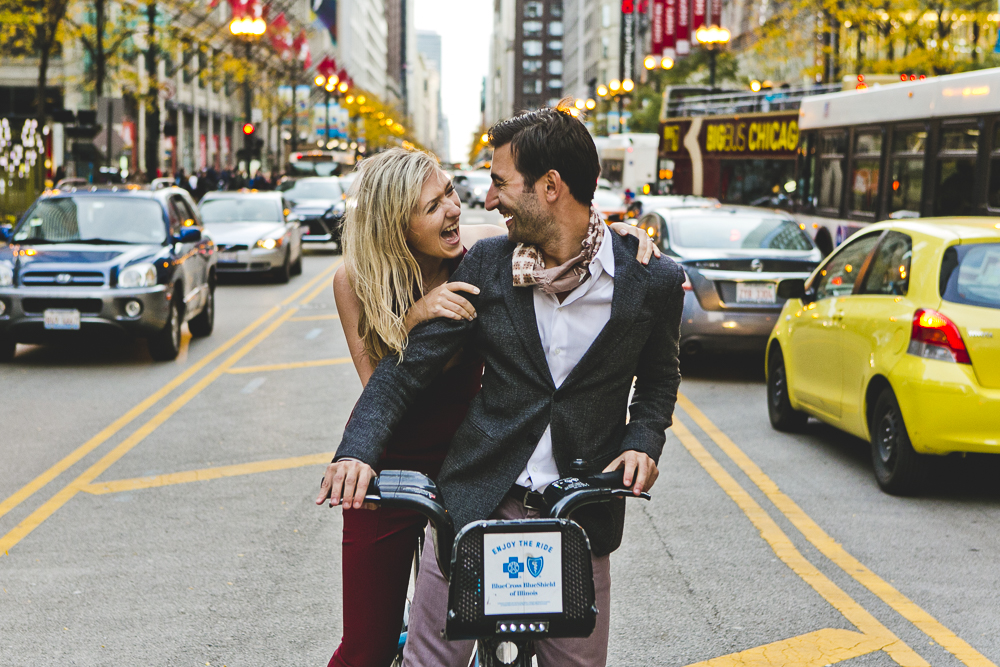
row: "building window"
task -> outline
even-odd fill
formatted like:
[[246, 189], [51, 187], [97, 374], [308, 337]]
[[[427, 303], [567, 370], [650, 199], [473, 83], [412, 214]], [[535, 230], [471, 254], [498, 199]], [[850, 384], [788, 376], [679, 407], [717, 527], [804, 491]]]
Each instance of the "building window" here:
[[548, 35], [555, 37], [562, 37], [564, 33], [563, 32], [563, 23], [560, 21], [554, 21], [549, 23], [548, 28]]
[[524, 6], [524, 16], [527, 18], [539, 18], [543, 16], [544, 12], [544, 5], [542, 2], [533, 1], [529, 2], [526, 2]]
[[541, 21], [523, 21], [523, 33], [525, 37], [539, 37], [542, 33], [543, 25]]
[[543, 52], [542, 42], [535, 40], [527, 40], [523, 42], [523, 53], [525, 56], [534, 57], [541, 56]]
[[553, 60], [548, 63], [548, 72], [550, 75], [559, 76], [563, 74], [563, 62], [560, 60]]
[[555, 108], [559, 106], [559, 102], [562, 101], [558, 98], [550, 98], [547, 102], [547, 106], [551, 108]]
[[563, 14], [562, 7], [561, 3], [557, 2], [553, 2], [550, 6], [550, 13], [552, 17], [557, 18], [561, 18]]
[[607, 28], [611, 27], [611, 6], [607, 4], [602, 6], [602, 27]]
[[533, 74], [537, 73], [541, 71], [543, 65], [543, 61], [539, 60], [522, 60], [523, 74]]
[[601, 58], [605, 59], [609, 58], [610, 39], [607, 37], [602, 37], [601, 44]]
[[550, 79], [547, 84], [550, 91], [556, 91], [561, 90], [563, 86], [563, 82], [559, 79]]
[[561, 52], [563, 47], [563, 44], [561, 40], [553, 40], [548, 42], [547, 46], [549, 50]]
[[522, 91], [526, 95], [540, 94], [542, 91], [542, 81], [539, 79], [524, 79]]

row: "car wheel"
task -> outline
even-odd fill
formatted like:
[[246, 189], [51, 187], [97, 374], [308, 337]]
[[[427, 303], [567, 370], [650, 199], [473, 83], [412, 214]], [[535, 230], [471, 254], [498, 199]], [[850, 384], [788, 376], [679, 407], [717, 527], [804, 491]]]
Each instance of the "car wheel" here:
[[172, 361], [178, 356], [181, 344], [181, 317], [177, 302], [180, 297], [178, 293], [171, 299], [168, 311], [168, 318], [166, 324], [162, 330], [148, 338], [148, 346], [151, 357], [157, 361]]
[[291, 274], [296, 276], [301, 275], [303, 270], [302, 261], [302, 255], [300, 249], [300, 254], [296, 260], [291, 266]]
[[282, 284], [289, 282], [291, 275], [290, 250], [286, 252], [286, 254], [282, 266], [276, 269], [273, 269], [273, 275], [275, 282]]
[[808, 417], [805, 413], [795, 410], [790, 404], [787, 375], [781, 351], [776, 347], [770, 355], [767, 388], [768, 412], [771, 425], [776, 430], [786, 432], [794, 432], [802, 430], [806, 424]]
[[887, 387], [879, 396], [872, 417], [870, 428], [873, 465], [877, 481], [882, 490], [893, 495], [905, 495], [915, 493], [923, 486], [929, 471], [929, 457], [917, 453], [912, 447], [901, 411], [892, 389]]
[[206, 337], [212, 334], [214, 328], [215, 306], [215, 290], [214, 286], [210, 285], [206, 302], [201, 312], [188, 322], [189, 329], [193, 337]]
[[16, 350], [16, 341], [7, 336], [0, 336], [0, 363], [5, 363], [13, 360]]

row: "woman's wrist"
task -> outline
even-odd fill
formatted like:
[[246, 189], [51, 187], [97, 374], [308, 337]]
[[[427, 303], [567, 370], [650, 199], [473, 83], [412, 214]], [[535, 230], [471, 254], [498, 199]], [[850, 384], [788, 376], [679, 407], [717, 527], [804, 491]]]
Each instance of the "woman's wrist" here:
[[409, 331], [423, 320], [423, 310], [424, 302], [422, 298], [416, 302], [407, 312], [404, 321], [407, 331]]

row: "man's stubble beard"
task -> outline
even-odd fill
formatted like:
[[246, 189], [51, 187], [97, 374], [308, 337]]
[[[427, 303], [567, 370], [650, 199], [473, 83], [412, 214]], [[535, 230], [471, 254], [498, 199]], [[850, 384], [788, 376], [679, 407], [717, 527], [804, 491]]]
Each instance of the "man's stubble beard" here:
[[550, 217], [538, 204], [537, 195], [533, 192], [522, 194], [510, 211], [513, 215], [513, 224], [509, 232], [509, 240], [515, 243], [521, 243], [531, 245], [540, 245], [554, 236], [556, 224], [554, 218]]

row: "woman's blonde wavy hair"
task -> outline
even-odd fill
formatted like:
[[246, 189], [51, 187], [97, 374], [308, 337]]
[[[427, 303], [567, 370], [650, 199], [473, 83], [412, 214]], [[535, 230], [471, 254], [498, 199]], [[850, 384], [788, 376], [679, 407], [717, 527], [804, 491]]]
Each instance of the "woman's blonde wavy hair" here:
[[437, 167], [436, 161], [425, 152], [394, 148], [362, 161], [358, 176], [349, 191], [342, 238], [346, 269], [361, 306], [358, 329], [365, 351], [374, 364], [388, 354], [396, 354], [401, 358], [408, 339], [404, 315], [422, 295], [422, 273], [406, 241], [406, 234], [411, 218], [418, 209], [423, 185]]

